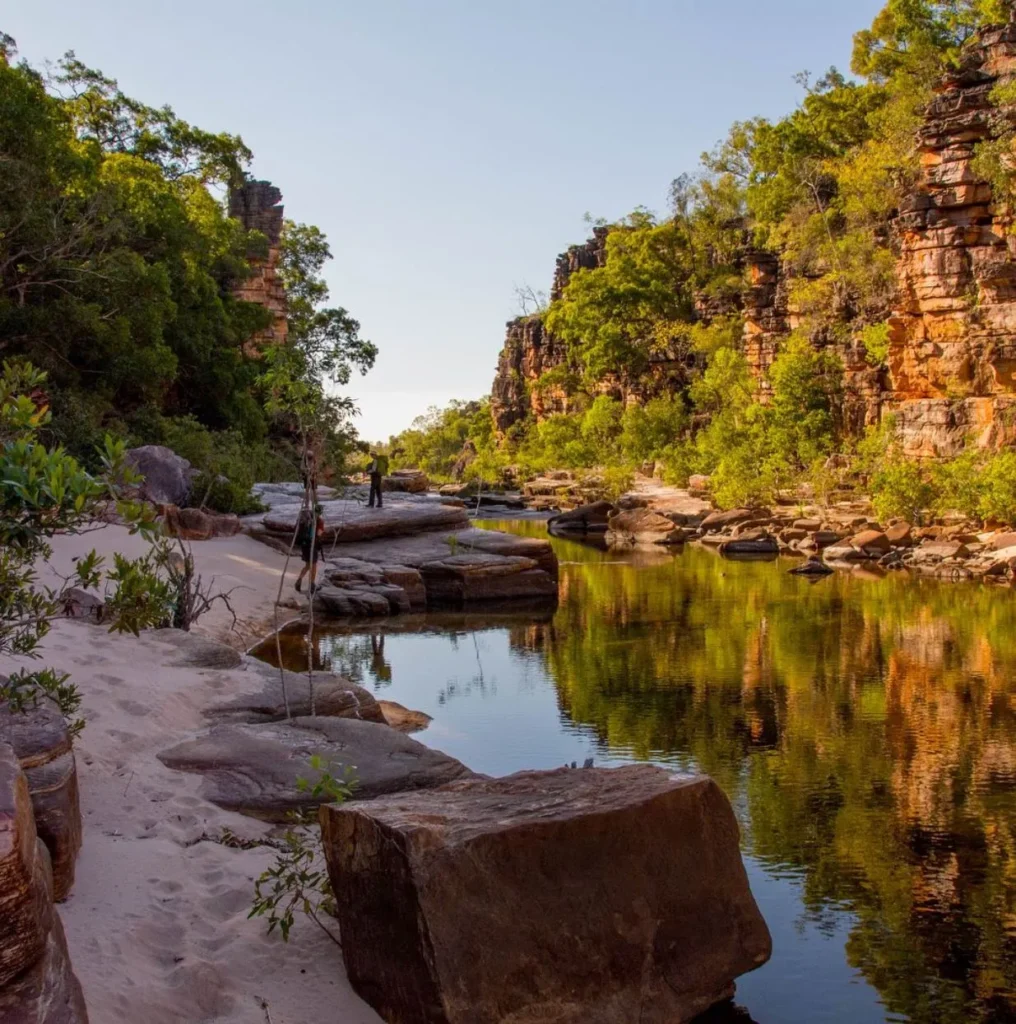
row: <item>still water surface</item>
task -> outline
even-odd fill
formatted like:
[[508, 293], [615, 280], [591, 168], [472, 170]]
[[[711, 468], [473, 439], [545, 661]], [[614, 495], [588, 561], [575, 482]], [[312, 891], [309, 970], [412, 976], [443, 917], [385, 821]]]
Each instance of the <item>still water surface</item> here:
[[[500, 774], [594, 758], [602, 766], [644, 761], [708, 772], [725, 788], [738, 815], [752, 888], [774, 936], [771, 963], [739, 981], [737, 1001], [758, 1024], [1016, 1022], [1016, 597], [1010, 589], [854, 573], [811, 582], [787, 575], [788, 562], [729, 562], [695, 546], [678, 553], [616, 555], [573, 542], [554, 540], [561, 563], [560, 604], [554, 613], [420, 615], [364, 630], [338, 629], [317, 638], [315, 662], [356, 679], [377, 695], [432, 714], [434, 722], [420, 738], [482, 772]], [[293, 668], [306, 660], [305, 640], [291, 636], [285, 658]], [[542, 523], [489, 523], [512, 532], [546, 535]]]

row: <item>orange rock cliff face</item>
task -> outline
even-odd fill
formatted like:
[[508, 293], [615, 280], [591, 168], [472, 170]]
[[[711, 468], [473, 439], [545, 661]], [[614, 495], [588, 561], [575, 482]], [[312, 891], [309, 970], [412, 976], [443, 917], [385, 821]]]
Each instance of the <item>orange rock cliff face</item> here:
[[[928, 110], [918, 141], [922, 169], [916, 187], [903, 203], [892, 225], [898, 250], [897, 291], [889, 319], [890, 344], [886, 367], [871, 367], [860, 339], [834, 345], [845, 370], [840, 417], [844, 428], [854, 435], [893, 412], [905, 451], [916, 458], [942, 458], [957, 454], [971, 438], [979, 446], [992, 448], [1016, 442], [1016, 235], [1011, 215], [993, 202], [992, 188], [973, 171], [977, 144], [993, 137], [991, 92], [997, 83], [1016, 78], [1016, 12], [1008, 25], [984, 31], [979, 41], [969, 47], [962, 65], [943, 80]], [[566, 359], [565, 346], [548, 333], [538, 316], [511, 321], [492, 390], [492, 413], [500, 432], [531, 414], [537, 418], [568, 409], [568, 396], [559, 390], [541, 394], [532, 383]], [[788, 282], [778, 254], [747, 248], [742, 259], [747, 284], [741, 308], [745, 320], [744, 352], [761, 383], [784, 337], [800, 324], [788, 301]], [[559, 256], [551, 298], [559, 297], [573, 272], [603, 265], [607, 228], [598, 228], [593, 238]], [[639, 400], [618, 381], [604, 387], [626, 401]], [[670, 377], [662, 366], [656, 382], [664, 389]]]
[[250, 344], [258, 349], [285, 344], [288, 336], [286, 292], [278, 273], [281, 235], [284, 215], [281, 191], [269, 182], [252, 180], [231, 191], [229, 199], [229, 214], [241, 222], [247, 230], [257, 230], [266, 237], [268, 246], [267, 258], [251, 258], [252, 274], [233, 290], [237, 298], [264, 306], [272, 313], [272, 324], [253, 338]]

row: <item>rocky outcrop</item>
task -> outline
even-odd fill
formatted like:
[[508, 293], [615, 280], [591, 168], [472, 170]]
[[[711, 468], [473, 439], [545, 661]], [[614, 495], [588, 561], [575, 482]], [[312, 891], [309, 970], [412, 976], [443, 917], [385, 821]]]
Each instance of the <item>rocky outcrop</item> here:
[[604, 533], [608, 528], [608, 520], [611, 514], [617, 510], [614, 504], [605, 500], [580, 506], [550, 518], [547, 523], [548, 531], [553, 534], [576, 534]]
[[248, 231], [258, 231], [265, 237], [267, 244], [266, 252], [249, 257], [251, 274], [234, 288], [235, 297], [261, 306], [270, 312], [272, 319], [270, 326], [257, 334], [248, 344], [254, 352], [268, 346], [285, 344], [288, 336], [286, 291], [279, 276], [280, 244], [284, 215], [281, 190], [266, 181], [248, 180], [239, 188], [231, 191], [229, 198], [229, 215], [239, 220]]
[[955, 454], [971, 434], [984, 447], [1013, 442], [1016, 432], [1011, 411], [1016, 401], [1016, 252], [1010, 216], [994, 204], [990, 184], [978, 178], [973, 165], [977, 144], [993, 136], [995, 111], [990, 98], [992, 88], [1016, 74], [1016, 21], [987, 32], [969, 49], [961, 66], [942, 83], [920, 135], [922, 173], [919, 186], [901, 209], [897, 224], [902, 246], [899, 307], [893, 319], [889, 361], [894, 402], [898, 410], [904, 444], [911, 455], [946, 456]]
[[48, 849], [37, 836], [29, 787], [12, 746], [0, 741], [0, 1019], [6, 1024], [88, 1024], [81, 988], [70, 966], [63, 930], [53, 904], [53, 882]]
[[645, 765], [612, 770], [583, 769], [523, 773], [499, 779], [461, 781], [429, 792], [321, 808], [322, 835], [343, 938], [343, 955], [351, 985], [385, 1020], [462, 1024], [553, 1021], [557, 1024], [681, 1024], [734, 993], [734, 978], [763, 964], [771, 954], [770, 936], [749, 890], [738, 847], [738, 829], [730, 804], [714, 782]]
[[625, 511], [617, 510], [609, 517], [605, 538], [608, 547], [619, 548], [649, 544], [674, 545], [683, 543], [686, 538], [685, 530], [668, 516], [646, 508], [637, 508]]
[[413, 493], [415, 494], [427, 492], [430, 486], [428, 478], [425, 473], [417, 469], [407, 469], [395, 471], [383, 478], [382, 485], [384, 491], [389, 492]]
[[567, 355], [565, 346], [547, 331], [540, 316], [534, 315], [515, 319], [507, 324], [505, 343], [500, 354], [495, 378], [491, 390], [491, 410], [496, 429], [502, 434], [516, 423], [534, 415], [540, 418], [556, 412], [566, 412], [568, 407], [568, 396], [563, 388], [535, 389], [531, 386], [545, 373], [564, 364]]
[[169, 448], [161, 445], [147, 445], [128, 450], [125, 457], [126, 461], [143, 479], [138, 491], [140, 498], [158, 505], [185, 505], [190, 495], [192, 483], [196, 473], [189, 461], [178, 455]]
[[460, 761], [421, 744], [388, 725], [354, 719], [321, 716], [296, 718], [285, 723], [217, 725], [203, 735], [158, 754], [161, 761], [169, 767], [202, 775], [202, 796], [219, 806], [269, 821], [286, 822], [292, 812], [314, 808], [327, 799], [297, 785], [301, 778], [312, 778], [311, 757], [319, 756], [334, 776], [341, 779], [348, 767], [359, 799], [369, 799], [386, 794], [436, 787], [473, 774]]
[[60, 902], [69, 895], [74, 880], [76, 859], [82, 845], [82, 827], [77, 772], [71, 737], [65, 719], [56, 710], [42, 705], [15, 712], [0, 704], [0, 742], [11, 746], [26, 778], [37, 833], [50, 853], [54, 898]]

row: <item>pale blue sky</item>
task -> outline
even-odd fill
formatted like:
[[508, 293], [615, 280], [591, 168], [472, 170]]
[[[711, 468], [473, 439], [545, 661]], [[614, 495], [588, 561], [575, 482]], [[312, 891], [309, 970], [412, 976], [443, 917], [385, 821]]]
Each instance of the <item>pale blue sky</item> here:
[[373, 373], [353, 383], [365, 438], [381, 438], [404, 427], [431, 404], [488, 393], [517, 282], [547, 289], [557, 253], [586, 236], [584, 212], [613, 219], [640, 205], [662, 210], [670, 180], [697, 167], [698, 155], [721, 138], [732, 120], [788, 112], [800, 98], [793, 74], [849, 64], [851, 33], [869, 24], [883, 0], [358, 0], [243, 0], [88, 0], [23, 0], [0, 7], [0, 29], [16, 37], [22, 55], [36, 63], [74, 48], [81, 59], [119, 79], [124, 91], [154, 105], [169, 103], [179, 115], [209, 130], [239, 132], [256, 155], [252, 171], [282, 188], [288, 217], [320, 225], [336, 256], [328, 271], [334, 301], [347, 307], [381, 351]]

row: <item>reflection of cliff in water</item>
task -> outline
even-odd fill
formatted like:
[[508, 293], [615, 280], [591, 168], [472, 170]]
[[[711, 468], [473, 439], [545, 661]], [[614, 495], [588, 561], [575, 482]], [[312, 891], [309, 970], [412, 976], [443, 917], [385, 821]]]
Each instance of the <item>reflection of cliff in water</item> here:
[[[1016, 1021], [1016, 603], [1010, 589], [919, 580], [899, 575], [874, 580], [843, 573], [813, 584], [784, 572], [792, 563], [733, 563], [700, 548], [618, 554], [571, 541], [554, 541], [562, 568], [558, 610], [431, 614], [335, 631], [318, 639], [314, 661], [388, 694], [416, 671], [416, 693], [431, 693], [436, 729], [445, 714], [465, 731], [485, 716], [495, 723], [483, 741], [525, 751], [524, 766], [560, 737], [598, 742], [597, 759], [654, 759], [708, 770], [730, 794], [743, 826], [746, 850], [772, 874], [797, 880], [806, 925], [823, 933], [848, 927], [847, 959], [881, 995], [888, 1016], [929, 1024]], [[520, 719], [520, 686], [543, 687], [547, 718], [556, 702], [559, 722]], [[301, 636], [285, 638], [288, 667], [305, 668], [307, 651]], [[539, 534], [543, 525], [517, 521], [502, 528]], [[427, 742], [451, 742], [448, 733]]]
[[833, 908], [849, 909], [857, 918], [848, 947], [849, 959], [879, 991], [891, 1012], [929, 1022], [1016, 1019], [1016, 606], [1009, 590], [918, 581], [898, 576], [873, 583], [839, 575], [814, 588], [769, 566], [735, 565], [693, 549], [657, 568], [634, 570], [624, 565], [574, 563], [563, 570], [560, 608], [551, 623], [515, 627], [511, 643], [544, 658], [564, 711], [574, 722], [593, 727], [606, 747], [631, 747], [646, 759], [677, 751], [715, 776], [744, 813], [747, 846], [762, 862], [803, 876], [806, 908], [818, 921]]

